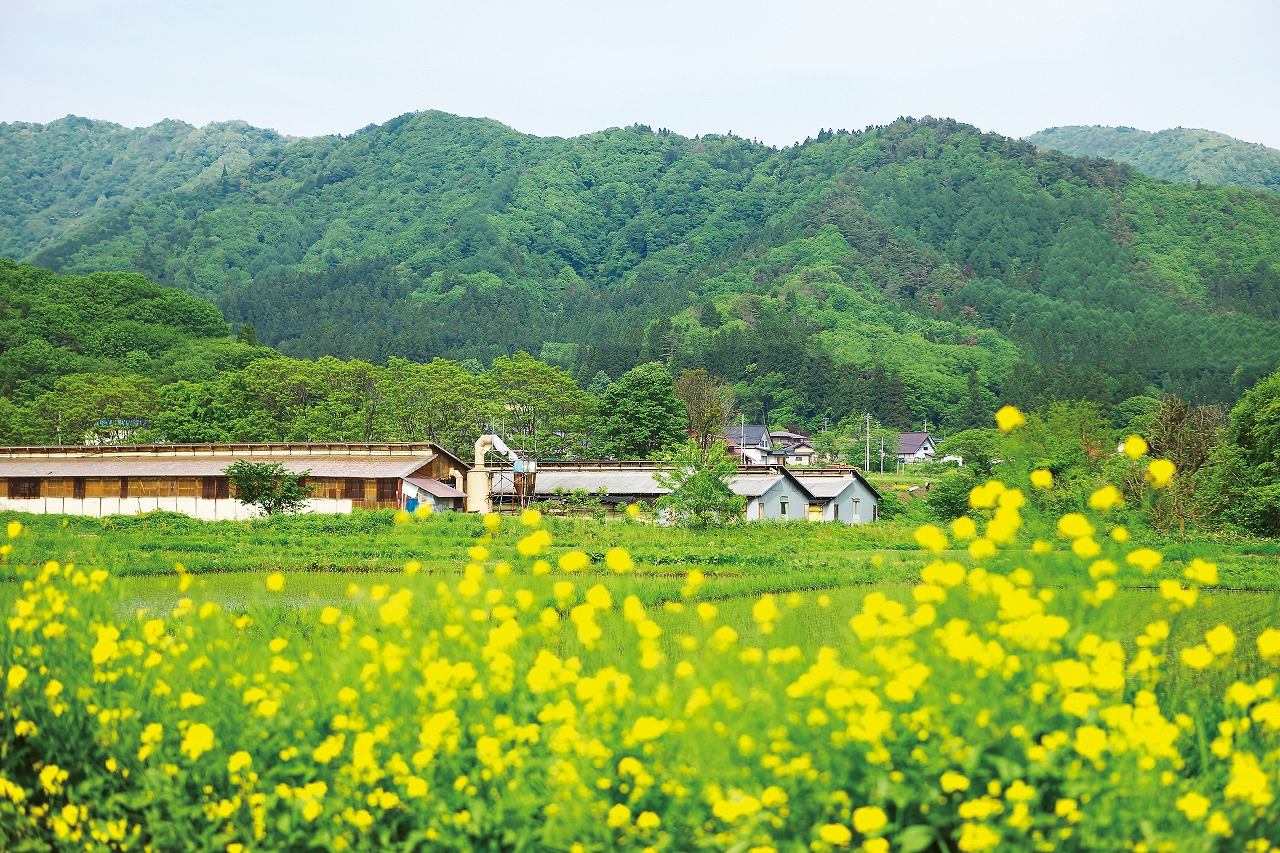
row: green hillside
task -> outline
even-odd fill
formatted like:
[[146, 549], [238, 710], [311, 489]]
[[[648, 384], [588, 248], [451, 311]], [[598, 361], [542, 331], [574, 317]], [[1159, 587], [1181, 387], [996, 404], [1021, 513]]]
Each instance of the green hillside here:
[[1164, 183], [1110, 161], [1069, 157], [948, 120], [906, 120], [856, 133], [827, 131], [799, 146], [777, 150], [732, 137], [687, 138], [637, 125], [570, 139], [528, 137], [495, 122], [430, 112], [407, 115], [351, 136], [300, 140], [251, 162], [232, 179], [204, 182], [130, 203], [30, 256], [32, 262], [67, 273], [128, 269], [217, 303], [232, 323], [252, 322], [262, 340], [300, 359], [331, 355], [382, 363], [391, 357], [489, 360], [522, 349], [573, 372], [583, 385], [656, 359], [678, 370], [703, 367], [734, 382], [744, 409], [754, 417], [773, 412], [809, 426], [872, 412], [894, 427], [929, 422], [953, 427], [1004, 398], [1030, 407], [1050, 399], [1091, 399], [1108, 406], [1135, 395], [1169, 390], [1200, 401], [1229, 402], [1276, 366], [1280, 342], [1280, 196]]
[[127, 128], [112, 123], [69, 116], [46, 125], [17, 122], [0, 124], [0, 255], [19, 259], [67, 235], [78, 226], [148, 196], [202, 183], [213, 183], [238, 173], [254, 158], [289, 142], [273, 131], [254, 128], [243, 122], [212, 123], [200, 129], [179, 121], [164, 121], [146, 128]]
[[1236, 186], [1248, 189], [1280, 192], [1280, 151], [1263, 145], [1245, 142], [1223, 134], [1207, 130], [1178, 128], [1153, 133], [1126, 127], [1080, 126], [1065, 126], [1043, 130], [1026, 138], [1034, 144], [1075, 156], [1107, 158], [1127, 162], [1143, 173], [1175, 182]]

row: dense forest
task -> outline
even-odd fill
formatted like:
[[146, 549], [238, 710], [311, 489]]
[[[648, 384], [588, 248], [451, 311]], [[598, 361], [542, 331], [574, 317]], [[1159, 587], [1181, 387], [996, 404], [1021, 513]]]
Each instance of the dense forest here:
[[[62, 273], [131, 272], [214, 302], [235, 328], [251, 324], [257, 338], [291, 357], [312, 360], [328, 355], [382, 365], [392, 358], [475, 360], [478, 372], [522, 350], [565, 371], [582, 387], [606, 385], [638, 365], [659, 361], [672, 372], [702, 368], [733, 383], [739, 405], [751, 419], [816, 428], [859, 418], [866, 411], [899, 430], [928, 422], [946, 431], [972, 425], [1000, 400], [1032, 408], [1056, 399], [1090, 400], [1109, 410], [1136, 396], [1174, 392], [1196, 403], [1229, 403], [1276, 367], [1280, 337], [1280, 195], [1166, 183], [1109, 160], [1073, 158], [947, 120], [904, 120], [860, 132], [826, 131], [798, 146], [777, 150], [731, 136], [684, 137], [638, 125], [570, 139], [529, 137], [493, 122], [429, 112], [407, 115], [351, 136], [281, 141], [246, 162], [175, 188], [146, 193], [61, 238], [37, 235], [26, 258]], [[22, 173], [5, 185], [21, 191]]]
[[1084, 126], [1065, 126], [1046, 129], [1026, 138], [1038, 146], [1076, 156], [1108, 158], [1129, 163], [1140, 172], [1170, 181], [1238, 186], [1247, 189], [1280, 192], [1280, 151], [1260, 144], [1246, 142], [1209, 130], [1178, 128], [1153, 133], [1126, 127]]
[[254, 157], [288, 144], [291, 140], [240, 122], [212, 123], [199, 129], [180, 121], [166, 121], [144, 128], [127, 128], [112, 123], [69, 116], [46, 125], [18, 122], [0, 124], [0, 254], [18, 259], [66, 236], [85, 223], [147, 196], [218, 180], [224, 175], [243, 170]]

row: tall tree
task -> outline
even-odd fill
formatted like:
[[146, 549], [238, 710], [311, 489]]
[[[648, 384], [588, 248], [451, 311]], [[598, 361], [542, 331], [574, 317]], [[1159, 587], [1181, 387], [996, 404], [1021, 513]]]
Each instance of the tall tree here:
[[605, 391], [600, 401], [601, 419], [604, 433], [612, 453], [629, 458], [651, 458], [684, 441], [688, 421], [682, 403], [676, 396], [672, 377], [664, 364], [650, 361], [625, 373]]
[[691, 438], [705, 454], [724, 434], [733, 410], [733, 398], [731, 389], [723, 380], [710, 376], [704, 369], [684, 371], [675, 385], [675, 394], [684, 406]]

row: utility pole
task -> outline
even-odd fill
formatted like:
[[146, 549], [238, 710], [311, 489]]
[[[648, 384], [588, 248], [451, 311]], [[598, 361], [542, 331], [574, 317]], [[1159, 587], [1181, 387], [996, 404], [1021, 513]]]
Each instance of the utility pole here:
[[869, 472], [870, 468], [870, 456], [871, 434], [871, 416], [869, 412], [866, 415], [866, 453], [864, 465], [864, 471]]
[[880, 438], [880, 447], [879, 451], [880, 457], [880, 474], [883, 475], [884, 471], [884, 460], [885, 456], [884, 445], [884, 438], [882, 434]]

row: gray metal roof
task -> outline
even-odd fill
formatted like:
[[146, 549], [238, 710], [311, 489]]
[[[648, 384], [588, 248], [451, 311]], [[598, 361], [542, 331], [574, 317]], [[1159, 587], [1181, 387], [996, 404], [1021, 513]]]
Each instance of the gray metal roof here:
[[[593, 493], [603, 488], [609, 494], [652, 496], [667, 494], [670, 490], [659, 485], [654, 477], [654, 471], [631, 470], [557, 471], [543, 469], [536, 474], [535, 490], [538, 495], [549, 495], [557, 489], [571, 491], [583, 489]], [[512, 485], [511, 474], [501, 474], [494, 477], [494, 491], [500, 493], [510, 493]]]
[[858, 481], [852, 477], [807, 477], [797, 474], [796, 478], [810, 494], [817, 498], [824, 499], [836, 498], [855, 485]]
[[[225, 468], [238, 459], [232, 456], [135, 456], [131, 457], [48, 457], [0, 458], [0, 477], [177, 477], [222, 476]], [[345, 457], [341, 456], [275, 457], [253, 455], [245, 458], [258, 463], [280, 463], [293, 474], [308, 471], [312, 477], [337, 478], [400, 478], [409, 476], [430, 462], [435, 457], [375, 456]]]
[[752, 498], [760, 497], [766, 493], [784, 477], [778, 475], [741, 475], [735, 476], [729, 487], [735, 494]]

